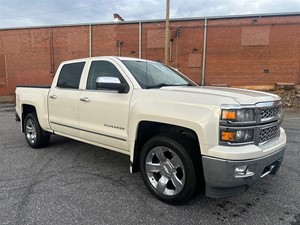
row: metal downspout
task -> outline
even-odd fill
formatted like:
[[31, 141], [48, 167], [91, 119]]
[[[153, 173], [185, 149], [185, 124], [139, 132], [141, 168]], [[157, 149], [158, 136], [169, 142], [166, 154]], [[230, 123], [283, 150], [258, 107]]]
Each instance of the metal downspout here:
[[51, 76], [54, 76], [55, 72], [54, 52], [54, 38], [53, 29], [51, 30], [50, 43], [50, 72]]
[[207, 18], [205, 18], [204, 30], [203, 45], [203, 55], [202, 70], [202, 76], [201, 85], [204, 86], [205, 82], [205, 71], [206, 57], [206, 53], [207, 37]]
[[92, 57], [92, 26], [90, 23], [89, 28], [89, 57]]
[[139, 22], [139, 58], [142, 58], [142, 24], [143, 23]]

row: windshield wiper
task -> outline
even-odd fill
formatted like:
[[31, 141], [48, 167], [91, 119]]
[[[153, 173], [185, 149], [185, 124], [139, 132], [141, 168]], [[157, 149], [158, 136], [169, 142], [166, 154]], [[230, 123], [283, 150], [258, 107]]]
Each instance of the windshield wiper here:
[[155, 88], [159, 88], [167, 86], [187, 86], [190, 84], [172, 84], [162, 83], [158, 83], [160, 84], [151, 85], [147, 85], [146, 88], [148, 89]]

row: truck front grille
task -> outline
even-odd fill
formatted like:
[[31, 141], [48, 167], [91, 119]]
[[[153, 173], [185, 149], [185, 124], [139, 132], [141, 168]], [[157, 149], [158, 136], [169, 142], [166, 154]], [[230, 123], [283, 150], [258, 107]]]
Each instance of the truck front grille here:
[[261, 111], [261, 119], [267, 119], [277, 117], [279, 114], [280, 116], [282, 106], [280, 105], [281, 106], [267, 108], [263, 108]]
[[273, 139], [274, 138], [278, 137], [279, 135], [279, 126], [276, 124], [270, 127], [262, 128], [259, 131], [259, 144], [262, 144]]
[[258, 140], [255, 141], [256, 144], [261, 145], [279, 136], [280, 132], [280, 128], [282, 115], [282, 105], [280, 104], [265, 107], [262, 103], [260, 107], [258, 107], [260, 114], [260, 121], [266, 124], [262, 127], [258, 128], [258, 136], [256, 136]]

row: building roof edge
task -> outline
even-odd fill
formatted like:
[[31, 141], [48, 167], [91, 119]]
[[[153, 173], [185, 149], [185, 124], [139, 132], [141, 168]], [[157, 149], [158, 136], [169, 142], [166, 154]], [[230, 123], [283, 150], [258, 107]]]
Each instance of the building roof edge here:
[[[253, 18], [262, 17], [279, 17], [296, 16], [300, 16], [300, 12], [286, 12], [282, 13], [269, 13], [251, 14], [235, 15], [215, 16], [199, 17], [177, 18], [171, 18], [169, 22], [188, 21], [205, 20], [205, 19], [209, 20], [234, 19]], [[69, 27], [86, 26], [105, 25], [126, 24], [132, 24], [160, 22], [165, 22], [165, 19], [154, 19], [152, 20], [136, 20], [130, 21], [110, 22], [88, 23], [71, 24], [51, 25], [34, 26], [20, 27], [14, 27], [0, 28], [0, 31], [5, 30], [10, 30], [31, 29], [35, 29], [52, 28]]]

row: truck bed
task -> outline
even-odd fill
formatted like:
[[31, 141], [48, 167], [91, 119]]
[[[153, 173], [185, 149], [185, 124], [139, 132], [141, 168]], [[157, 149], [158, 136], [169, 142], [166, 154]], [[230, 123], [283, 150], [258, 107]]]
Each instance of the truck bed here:
[[40, 125], [45, 129], [43, 130], [49, 130], [50, 128], [48, 120], [48, 94], [51, 86], [43, 85], [25, 85], [27, 86], [21, 85], [23, 86], [17, 86], [16, 91], [16, 111], [20, 119], [22, 120], [22, 113], [26, 105], [33, 106], [34, 106], [39, 120]]

